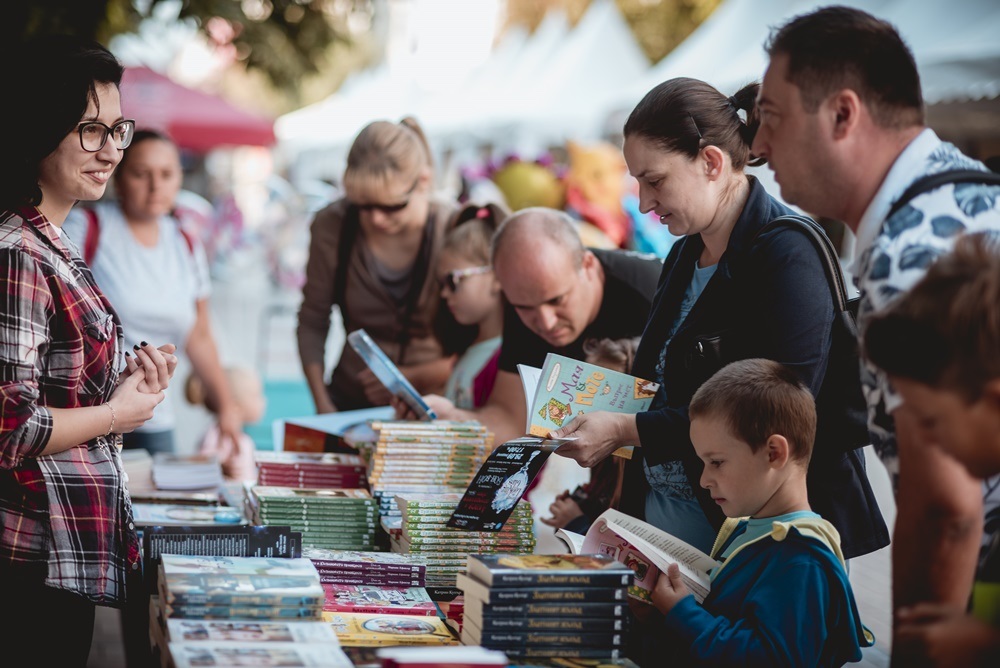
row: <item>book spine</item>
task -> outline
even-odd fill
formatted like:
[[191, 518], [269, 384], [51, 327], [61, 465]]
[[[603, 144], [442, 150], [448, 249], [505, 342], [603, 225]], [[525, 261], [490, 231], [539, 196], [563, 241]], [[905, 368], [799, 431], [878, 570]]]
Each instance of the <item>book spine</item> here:
[[421, 604], [413, 606], [395, 606], [339, 604], [335, 602], [327, 602], [323, 609], [328, 612], [351, 613], [380, 614], [420, 616], [438, 616], [438, 609], [432, 604]]
[[521, 571], [492, 571], [491, 587], [520, 587], [536, 585], [567, 587], [627, 587], [632, 581], [631, 572], [627, 573], [620, 572], [566, 573], [553, 572], [529, 573]]
[[257, 619], [322, 619], [322, 610], [318, 608], [304, 608], [261, 606], [257, 607], [251, 606], [238, 607], [234, 606], [193, 606], [182, 605], [178, 606], [168, 605], [165, 610], [167, 617], [187, 619], [238, 619], [242, 618]]
[[481, 645], [493, 648], [508, 647], [518, 648], [523, 647], [563, 647], [602, 648], [621, 647], [625, 641], [624, 635], [620, 633], [546, 633], [524, 632], [490, 631], [483, 631], [478, 633], [478, 640]]
[[191, 594], [187, 593], [175, 594], [166, 591], [166, 600], [170, 605], [179, 606], [214, 606], [237, 607], [251, 606], [284, 607], [298, 607], [322, 605], [324, 601], [324, 596], [318, 595], [285, 595], [273, 594], [249, 595], [225, 593], [215, 594]]
[[404, 564], [361, 562], [350, 562], [322, 559], [310, 559], [319, 571], [358, 572], [368, 574], [384, 574], [388, 575], [397, 574], [408, 576], [412, 574], [421, 574], [427, 570], [425, 566], [417, 564]]
[[569, 603], [622, 602], [627, 601], [627, 588], [558, 589], [490, 589], [488, 603], [494, 604], [513, 603], [541, 603], [546, 602]]
[[523, 647], [521, 648], [506, 648], [500, 649], [511, 659], [556, 658], [599, 659], [617, 660], [623, 657], [622, 649], [613, 648], [583, 648], [571, 647], [555, 648], [533, 647]]
[[[626, 602], [620, 603], [515, 603], [495, 605], [482, 605], [480, 618], [485, 619], [496, 617], [572, 617], [627, 618], [629, 609]], [[470, 610], [473, 606], [466, 601], [466, 618], [471, 618]]]
[[526, 631], [545, 632], [623, 632], [627, 627], [627, 618], [601, 617], [577, 617], [571, 618], [551, 617], [536, 617], [517, 616], [513, 617], [488, 617], [475, 619], [474, 623], [481, 628], [483, 632], [491, 631], [498, 632], [504, 631], [511, 632]]

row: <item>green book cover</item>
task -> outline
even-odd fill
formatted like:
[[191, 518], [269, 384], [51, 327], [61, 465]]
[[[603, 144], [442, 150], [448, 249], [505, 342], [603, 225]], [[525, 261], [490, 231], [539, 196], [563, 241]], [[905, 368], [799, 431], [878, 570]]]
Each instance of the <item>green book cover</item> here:
[[518, 367], [525, 393], [528, 415], [527, 434], [548, 439], [551, 431], [559, 429], [581, 414], [597, 411], [607, 411], [621, 413], [636, 413], [647, 410], [659, 387], [657, 383], [549, 352], [541, 369], [518, 364]]

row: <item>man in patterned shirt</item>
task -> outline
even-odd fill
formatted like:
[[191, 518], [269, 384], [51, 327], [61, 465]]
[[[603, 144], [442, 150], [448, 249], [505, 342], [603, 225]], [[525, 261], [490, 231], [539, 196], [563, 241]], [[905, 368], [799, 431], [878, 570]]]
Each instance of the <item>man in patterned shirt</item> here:
[[[929, 174], [958, 169], [987, 171], [925, 127], [919, 76], [911, 53], [893, 27], [860, 10], [831, 6], [794, 18], [774, 33], [766, 46], [771, 60], [760, 90], [761, 124], [752, 151], [768, 160], [785, 200], [813, 214], [843, 221], [857, 234], [857, 253], [853, 273], [860, 292], [859, 325], [862, 330], [871, 314], [883, 309], [918, 281], [936, 258], [951, 249], [957, 236], [969, 230], [1000, 229], [1000, 187], [969, 183], [945, 185], [915, 197], [890, 215], [890, 208], [915, 181]], [[1000, 496], [996, 479], [981, 481], [972, 477], [960, 464], [922, 436], [918, 424], [881, 373], [866, 363], [862, 370], [873, 442], [893, 481], [898, 511], [893, 541], [893, 608], [921, 601], [933, 601], [966, 607], [984, 530], [984, 512], [996, 514]]]

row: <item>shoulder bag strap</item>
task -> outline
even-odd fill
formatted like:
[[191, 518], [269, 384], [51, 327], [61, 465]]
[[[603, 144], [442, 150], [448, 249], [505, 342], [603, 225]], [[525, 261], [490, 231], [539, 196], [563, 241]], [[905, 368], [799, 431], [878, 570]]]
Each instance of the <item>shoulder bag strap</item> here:
[[348, 322], [346, 304], [346, 286], [350, 259], [358, 234], [360, 222], [357, 209], [352, 206], [348, 206], [345, 212], [340, 233], [337, 255], [337, 266], [335, 270], [334, 284], [334, 302], [339, 307], [346, 332], [351, 332]]
[[837, 312], [849, 311], [853, 313], [856, 308], [856, 300], [849, 300], [847, 296], [846, 283], [841, 268], [839, 259], [828, 236], [820, 225], [808, 217], [792, 214], [778, 217], [763, 226], [754, 237], [754, 244], [761, 235], [778, 227], [787, 227], [798, 229], [806, 234], [820, 254], [831, 290]]
[[911, 200], [924, 193], [932, 191], [946, 184], [975, 183], [990, 185], [1000, 185], [1000, 174], [988, 171], [970, 170], [959, 169], [942, 172], [922, 177], [910, 185], [898, 199], [894, 201], [886, 218], [890, 218], [906, 205]]

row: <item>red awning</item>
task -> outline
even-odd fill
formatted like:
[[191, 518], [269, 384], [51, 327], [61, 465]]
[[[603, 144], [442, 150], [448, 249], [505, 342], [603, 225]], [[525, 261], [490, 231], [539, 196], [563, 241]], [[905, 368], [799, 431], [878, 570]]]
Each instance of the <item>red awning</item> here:
[[242, 145], [270, 146], [275, 143], [273, 120], [246, 112], [215, 96], [185, 87], [146, 67], [130, 67], [125, 70], [121, 88], [123, 110], [126, 117], [135, 119], [137, 128], [157, 129], [168, 133], [181, 148], [197, 152], [204, 152], [221, 146]]

